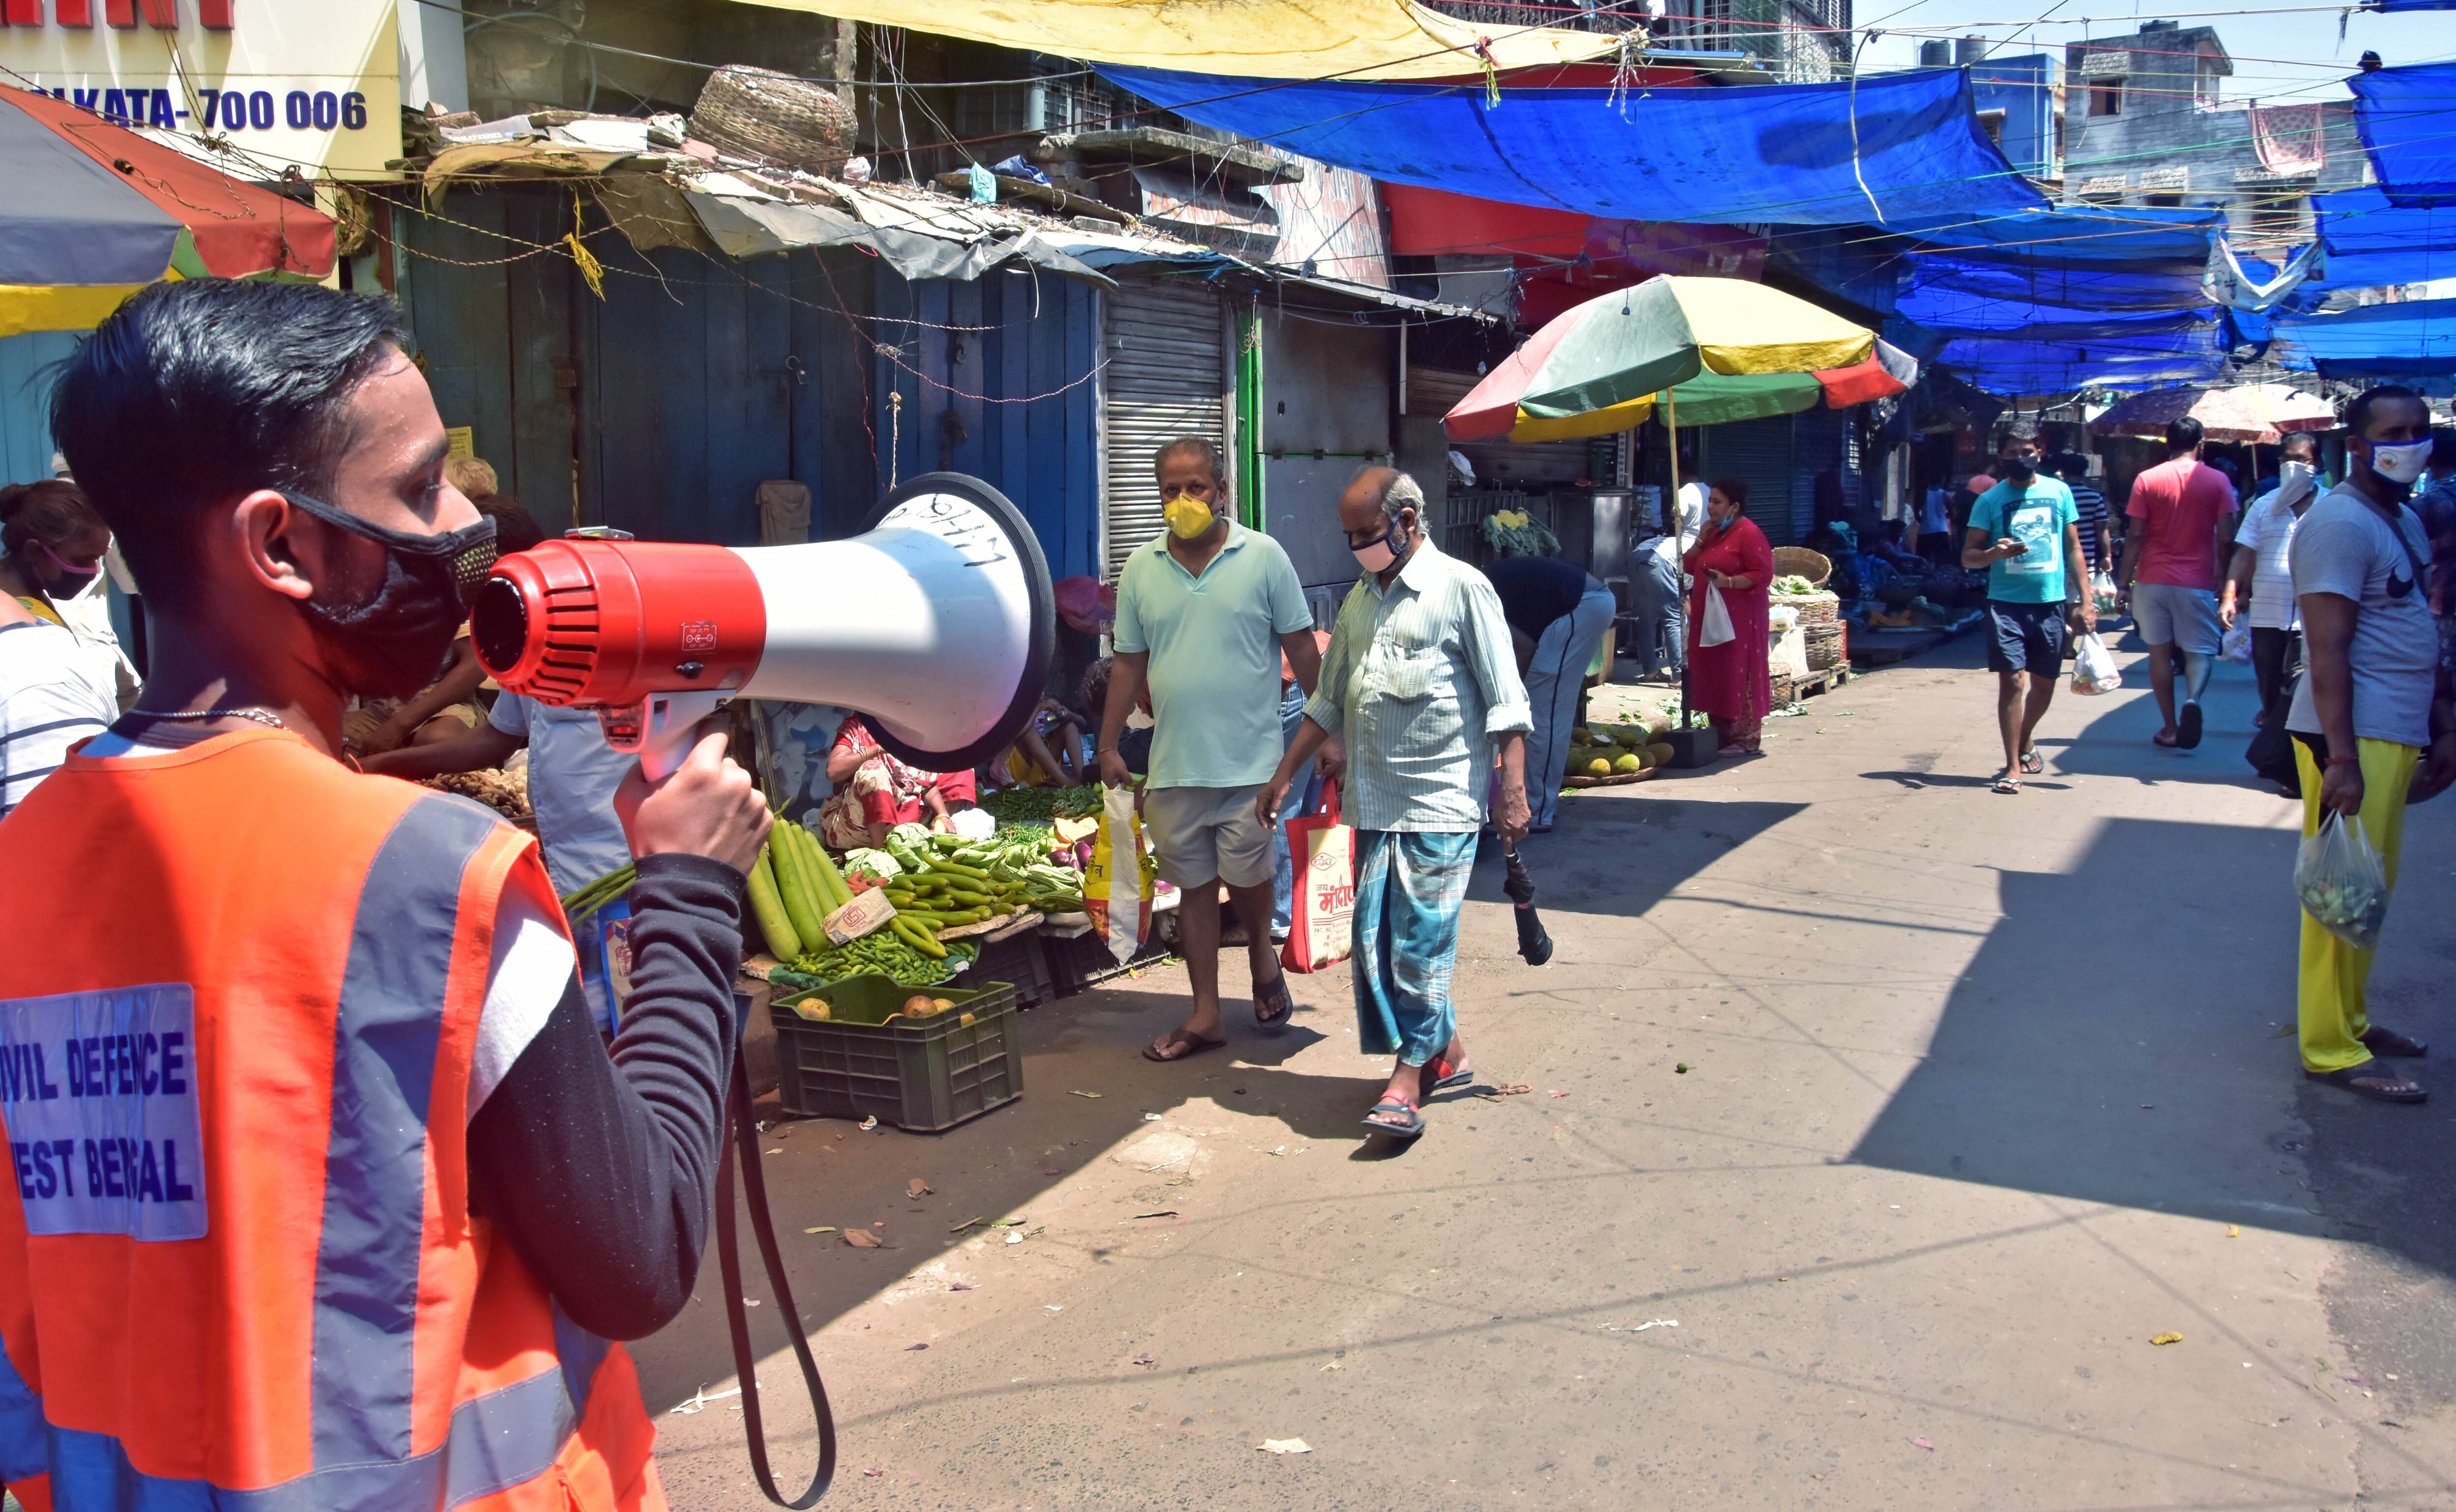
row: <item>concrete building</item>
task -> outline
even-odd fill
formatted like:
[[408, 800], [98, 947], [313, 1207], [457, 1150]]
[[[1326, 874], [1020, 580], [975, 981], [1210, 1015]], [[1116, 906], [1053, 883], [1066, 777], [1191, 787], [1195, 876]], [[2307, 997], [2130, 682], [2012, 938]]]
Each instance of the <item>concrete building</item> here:
[[2313, 239], [2311, 194], [2364, 184], [2369, 175], [2347, 100], [2266, 106], [2251, 98], [2228, 99], [2222, 89], [2234, 66], [2215, 29], [2153, 20], [2135, 33], [2071, 44], [2065, 52], [2062, 123], [2063, 197], [2072, 203], [2224, 210], [2230, 241], [2239, 253], [2274, 258]]
[[1970, 68], [1975, 110], [1980, 122], [2016, 169], [2031, 178], [2052, 183], [2064, 175], [2059, 121], [2063, 107], [2062, 62], [2051, 52], [1990, 55], [1985, 39], [1965, 36], [1957, 41], [1938, 39], [1920, 44], [1920, 64], [1928, 68], [1962, 66]]

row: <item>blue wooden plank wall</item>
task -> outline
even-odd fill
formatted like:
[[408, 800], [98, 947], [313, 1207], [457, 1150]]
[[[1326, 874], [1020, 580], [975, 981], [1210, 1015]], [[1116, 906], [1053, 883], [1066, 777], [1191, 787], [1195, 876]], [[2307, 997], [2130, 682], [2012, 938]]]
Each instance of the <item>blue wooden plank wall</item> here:
[[813, 536], [843, 533], [860, 522], [881, 492], [865, 420], [870, 406], [868, 345], [854, 331], [870, 304], [870, 258], [849, 253], [725, 260], [676, 247], [641, 255], [619, 235], [592, 235], [588, 245], [604, 266], [603, 298], [590, 292], [568, 257], [557, 250], [504, 262], [527, 245], [556, 242], [571, 225], [571, 196], [555, 186], [500, 186], [481, 192], [455, 190], [439, 216], [407, 215], [411, 318], [446, 423], [474, 425], [476, 448], [549, 529], [572, 522], [613, 525], [646, 539], [752, 544], [760, 539], [755, 491], [762, 480], [795, 478], [813, 489]]
[[[877, 340], [890, 350], [877, 355], [873, 419], [883, 455], [891, 441], [896, 478], [949, 468], [984, 478], [1009, 496], [1032, 522], [1054, 578], [1097, 574], [1099, 506], [1094, 367], [1098, 353], [1096, 298], [1090, 285], [1044, 273], [993, 272], [974, 282], [909, 281], [881, 267], [876, 274]], [[890, 398], [901, 395], [900, 419]]]
[[51, 477], [51, 460], [54, 449], [48, 426], [47, 404], [49, 383], [42, 371], [51, 363], [72, 354], [82, 336], [77, 333], [31, 333], [0, 337], [0, 483], [33, 481]]

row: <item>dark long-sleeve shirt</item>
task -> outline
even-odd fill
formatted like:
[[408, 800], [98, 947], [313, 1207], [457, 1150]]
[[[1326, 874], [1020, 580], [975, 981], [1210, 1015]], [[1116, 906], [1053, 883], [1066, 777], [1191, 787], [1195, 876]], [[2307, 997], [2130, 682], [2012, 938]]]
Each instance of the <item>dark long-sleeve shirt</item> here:
[[557, 1302], [582, 1328], [610, 1338], [637, 1338], [677, 1317], [691, 1294], [706, 1236], [730, 1066], [741, 1030], [731, 986], [740, 962], [741, 873], [706, 857], [662, 854], [640, 858], [631, 901], [632, 988], [610, 1056], [592, 1023], [576, 974], [542, 1027], [520, 1053], [468, 1126], [473, 1208], [492, 1219]]

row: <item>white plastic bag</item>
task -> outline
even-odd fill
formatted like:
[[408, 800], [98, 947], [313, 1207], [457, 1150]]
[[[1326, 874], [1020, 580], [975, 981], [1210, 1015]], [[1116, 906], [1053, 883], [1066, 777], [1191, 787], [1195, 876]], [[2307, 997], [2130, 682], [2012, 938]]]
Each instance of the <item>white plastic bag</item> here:
[[2100, 570], [2092, 577], [2091, 589], [2098, 612], [2102, 615], [2111, 615], [2117, 613], [2118, 590], [2111, 575]]
[[2074, 693], [2085, 695], [2104, 694], [2122, 686], [2121, 675], [2111, 653], [2097, 633], [2085, 633], [2078, 639], [2076, 648], [2076, 663], [2070, 684]]
[[1105, 787], [1092, 864], [1085, 870], [1084, 889], [1087, 912], [1102, 934], [1115, 959], [1121, 965], [1136, 956], [1150, 930], [1154, 873], [1143, 827], [1136, 809], [1136, 790], [1130, 787]]
[[2332, 810], [2326, 815], [2317, 832], [2301, 840], [2294, 875], [2295, 887], [2305, 911], [2321, 926], [2359, 950], [2376, 950], [2387, 905], [2388, 888], [2383, 857], [2369, 843], [2358, 816], [2348, 819]]
[[2252, 658], [2252, 628], [2247, 621], [2239, 619], [2235, 624], [2224, 631], [2221, 638], [2221, 656], [2223, 662], [2247, 665]]
[[1709, 584], [1706, 595], [1701, 625], [1699, 645], [1710, 647], [1726, 644], [1735, 639], [1735, 630], [1720, 588]]

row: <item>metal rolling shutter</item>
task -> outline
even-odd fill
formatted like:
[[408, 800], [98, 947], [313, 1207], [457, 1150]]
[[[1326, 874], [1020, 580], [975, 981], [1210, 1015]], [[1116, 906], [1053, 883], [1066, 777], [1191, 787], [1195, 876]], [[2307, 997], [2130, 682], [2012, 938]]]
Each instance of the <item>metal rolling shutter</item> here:
[[[1498, 439], [1448, 444], [1466, 458], [1475, 470], [1478, 490], [1523, 486], [1542, 491], [1552, 485], [1567, 486], [1590, 471], [1590, 443], [1586, 440], [1524, 443]], [[1408, 370], [1408, 411], [1411, 417], [1439, 418], [1464, 397], [1482, 378], [1477, 375], [1411, 366]]]
[[1127, 283], [1103, 294], [1102, 511], [1106, 578], [1114, 579], [1126, 558], [1164, 528], [1154, 474], [1156, 449], [1179, 436], [1199, 436], [1226, 448], [1228, 441], [1224, 398], [1228, 390], [1222, 308], [1214, 290], [1192, 282]]
[[1750, 496], [1745, 514], [1757, 523], [1772, 545], [1793, 544], [1801, 538], [1793, 524], [1794, 452], [1794, 417], [1781, 416], [1702, 427], [1703, 480], [1710, 485], [1718, 478], [1736, 477], [1747, 481]]

